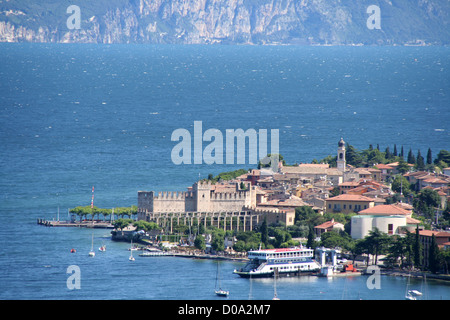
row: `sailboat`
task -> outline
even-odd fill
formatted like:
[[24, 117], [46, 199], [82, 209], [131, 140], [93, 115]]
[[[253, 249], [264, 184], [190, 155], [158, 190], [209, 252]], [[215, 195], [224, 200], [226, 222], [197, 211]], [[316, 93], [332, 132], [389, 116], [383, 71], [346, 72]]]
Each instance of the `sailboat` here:
[[229, 291], [228, 291], [221, 289], [220, 278], [220, 270], [219, 263], [217, 263], [216, 283], [216, 288], [217, 288], [217, 283], [219, 288], [218, 290], [216, 289], [215, 292], [216, 295], [219, 296], [225, 297], [229, 295]]
[[[407, 294], [406, 296], [408, 300], [417, 300], [419, 296], [420, 297], [424, 295], [423, 294], [421, 291], [413, 289], [414, 290], [408, 290], [407, 288]], [[426, 286], [426, 276], [424, 273], [424, 276], [422, 284], [422, 289], [423, 291], [424, 281]]]
[[133, 250], [132, 249], [132, 240], [131, 240], [130, 255], [129, 260], [131, 261], [135, 261], [135, 259], [132, 254]]
[[280, 300], [277, 295], [276, 284], [278, 272], [278, 268], [275, 268], [274, 275], [274, 296], [272, 300]]
[[96, 256], [95, 255], [95, 253], [93, 247], [93, 239], [94, 235], [92, 233], [92, 240], [91, 251], [89, 252], [89, 256], [92, 257]]
[[411, 275], [409, 273], [408, 278], [406, 289], [405, 299], [408, 300], [417, 300], [417, 296], [421, 295], [423, 294], [416, 290], [409, 290], [410, 280]]

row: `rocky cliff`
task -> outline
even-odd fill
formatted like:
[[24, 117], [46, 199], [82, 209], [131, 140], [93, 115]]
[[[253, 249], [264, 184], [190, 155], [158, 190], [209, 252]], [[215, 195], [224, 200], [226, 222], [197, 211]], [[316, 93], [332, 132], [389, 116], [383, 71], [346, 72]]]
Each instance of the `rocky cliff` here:
[[[320, 0], [97, 0], [93, 1], [83, 0], [64, 1], [52, 0], [31, 1], [23, 0], [0, 0], [0, 42], [72, 42], [95, 43], [172, 43], [195, 44], [214, 43], [237, 44], [402, 44], [450, 44], [450, 1], [444, 0], [342, 0], [338, 1]], [[376, 19], [379, 24], [378, 28], [369, 27], [368, 23], [370, 19]], [[72, 28], [68, 20], [79, 19], [79, 28]], [[373, 4], [379, 8], [378, 16], [373, 16], [374, 12], [367, 9]], [[79, 8], [78, 16], [67, 9], [72, 4]]]

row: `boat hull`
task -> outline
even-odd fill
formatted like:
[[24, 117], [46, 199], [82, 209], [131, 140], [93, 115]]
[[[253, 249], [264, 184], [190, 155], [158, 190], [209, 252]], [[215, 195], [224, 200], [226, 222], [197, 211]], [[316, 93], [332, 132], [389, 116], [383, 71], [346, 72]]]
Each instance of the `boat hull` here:
[[217, 296], [226, 297], [230, 294], [229, 293], [228, 291], [221, 290], [216, 291], [215, 293]]
[[[243, 278], [263, 278], [274, 277], [274, 272], [261, 273], [238, 271], [236, 270], [233, 272]], [[317, 275], [319, 271], [314, 271], [308, 270], [310, 271], [299, 271], [281, 272], [277, 273], [277, 277], [301, 276], [304, 276]]]

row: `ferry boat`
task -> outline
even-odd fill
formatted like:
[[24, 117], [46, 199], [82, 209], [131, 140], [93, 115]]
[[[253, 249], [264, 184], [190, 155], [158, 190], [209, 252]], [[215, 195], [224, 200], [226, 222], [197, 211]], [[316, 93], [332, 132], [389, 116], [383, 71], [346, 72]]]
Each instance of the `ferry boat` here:
[[321, 267], [313, 258], [315, 252], [311, 249], [303, 247], [296, 247], [294, 248], [266, 249], [250, 251], [248, 253], [249, 262], [242, 268], [238, 270], [234, 270], [234, 273], [242, 277], [272, 277], [277, 269], [279, 276], [288, 275], [303, 275], [317, 273]]

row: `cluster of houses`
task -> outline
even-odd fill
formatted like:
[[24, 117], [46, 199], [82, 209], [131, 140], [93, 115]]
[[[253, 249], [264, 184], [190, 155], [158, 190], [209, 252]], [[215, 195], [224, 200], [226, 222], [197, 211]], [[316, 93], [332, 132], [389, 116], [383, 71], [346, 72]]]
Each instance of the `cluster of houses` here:
[[[292, 166], [283, 166], [280, 161], [276, 172], [265, 168], [251, 170], [235, 179], [216, 183], [205, 181], [197, 182], [185, 192], [168, 192], [138, 191], [138, 220], [155, 221], [171, 229], [174, 222], [192, 223], [193, 219], [206, 225], [207, 221], [219, 227], [240, 230], [250, 230], [255, 226], [265, 220], [269, 223], [282, 223], [288, 226], [295, 224], [295, 211], [297, 207], [308, 206], [318, 213], [330, 213], [339, 214], [356, 213], [351, 219], [351, 238], [356, 239], [363, 239], [375, 228], [389, 235], [401, 235], [409, 231], [415, 233], [421, 221], [412, 218], [413, 207], [409, 203], [401, 202], [388, 204], [386, 200], [394, 195], [390, 183], [392, 176], [398, 173], [398, 163], [380, 164], [370, 168], [356, 168], [346, 163], [346, 145], [342, 138], [338, 143], [337, 154], [337, 167], [332, 167], [328, 164], [303, 164]], [[444, 169], [442, 174], [419, 171], [413, 171], [412, 166], [410, 171], [403, 175], [418, 191], [425, 188], [430, 188], [437, 191], [441, 198], [441, 209], [443, 210], [450, 196], [450, 168]], [[430, 244], [433, 234], [441, 247], [450, 245], [450, 232], [420, 230], [420, 236], [424, 245]], [[332, 219], [314, 228], [317, 236], [334, 229], [343, 229], [344, 225]]]
[[[284, 166], [280, 163], [278, 172], [265, 171], [263, 167], [261, 170], [252, 170], [236, 179], [238, 181], [251, 182], [252, 186], [257, 186], [257, 199], [256, 203], [257, 207], [276, 208], [291, 211], [300, 206], [309, 206], [317, 212], [324, 213], [357, 213], [351, 219], [351, 236], [355, 239], [361, 239], [368, 235], [375, 228], [390, 235], [403, 234], [407, 231], [414, 232], [421, 221], [412, 218], [413, 205], [401, 202], [386, 205], [386, 199], [395, 195], [388, 182], [389, 178], [398, 173], [397, 169], [398, 163], [384, 164], [377, 165], [372, 168], [355, 168], [346, 164], [345, 155], [345, 143], [342, 138], [338, 143], [337, 158], [337, 168], [331, 167], [327, 164], [303, 164], [292, 166]], [[444, 169], [442, 174], [419, 171], [414, 172], [412, 166], [410, 171], [403, 175], [418, 190], [429, 188], [437, 191], [441, 198], [441, 209], [444, 209], [448, 199], [450, 199], [450, 168]], [[439, 246], [450, 246], [450, 232], [420, 230], [420, 235], [424, 244], [429, 243], [431, 235], [435, 235]], [[343, 225], [333, 219], [315, 227], [316, 236], [334, 229], [344, 229]], [[292, 219], [283, 221], [286, 225], [293, 225]]]

